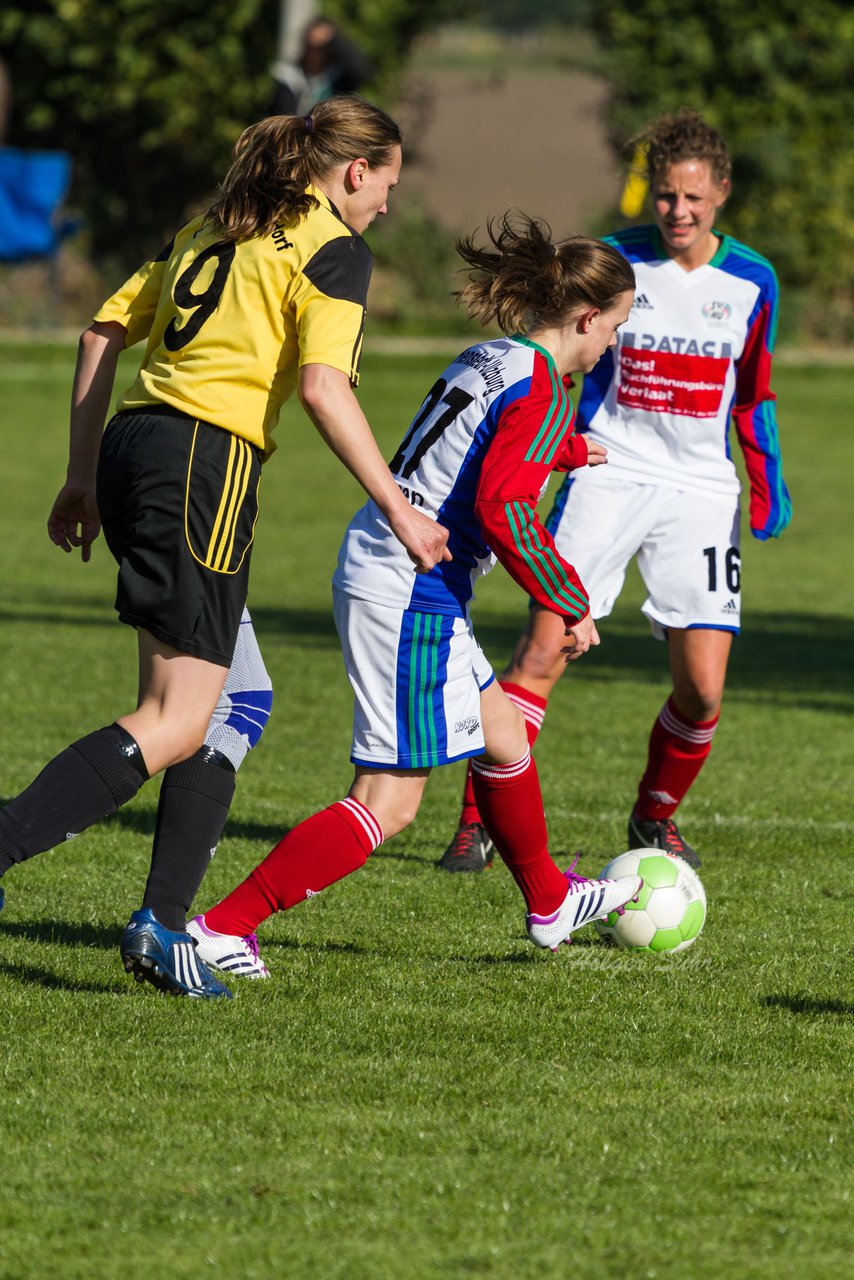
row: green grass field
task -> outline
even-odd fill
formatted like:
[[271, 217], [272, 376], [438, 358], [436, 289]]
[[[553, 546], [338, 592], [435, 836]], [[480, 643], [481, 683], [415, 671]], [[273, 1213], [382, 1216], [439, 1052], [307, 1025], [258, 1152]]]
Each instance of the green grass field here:
[[[672, 960], [609, 951], [586, 929], [558, 956], [534, 952], [524, 938], [522, 901], [501, 865], [478, 877], [442, 877], [432, 865], [453, 828], [463, 769], [450, 767], [434, 776], [416, 824], [377, 853], [361, 873], [264, 927], [261, 940], [274, 980], [238, 986], [234, 1002], [202, 1004], [166, 999], [129, 981], [118, 962], [117, 941], [144, 883], [156, 804], [155, 783], [111, 821], [8, 875], [0, 932], [3, 1057], [0, 1276], [4, 1280], [226, 1277], [230, 1280], [413, 1280], [666, 1277], [816, 1280], [851, 1275], [852, 1227], [852, 936], [854, 821], [851, 811], [854, 599], [850, 571], [854, 396], [848, 371], [781, 367], [776, 380], [795, 523], [779, 544], [745, 545], [745, 615], [714, 753], [679, 820], [702, 854], [710, 918], [695, 947]], [[72, 349], [1, 346], [3, 404], [1, 795], [11, 797], [67, 742], [131, 708], [135, 690], [134, 636], [113, 620], [113, 567], [102, 543], [87, 567], [49, 545], [43, 521], [63, 474]], [[266, 471], [250, 602], [278, 696], [264, 743], [243, 768], [231, 822], [201, 893], [204, 907], [249, 871], [283, 831], [347, 790], [350, 700], [331, 620], [328, 583], [341, 531], [360, 495], [294, 409], [280, 426], [280, 451]], [[537, 752], [554, 849], [584, 852], [580, 868], [593, 875], [620, 849], [650, 726], [668, 688], [663, 648], [648, 637], [634, 575], [595, 652], [556, 691]], [[363, 401], [389, 454], [442, 358], [366, 360]], [[496, 665], [507, 657], [525, 611], [520, 591], [498, 570], [484, 586], [475, 613], [479, 636]]]

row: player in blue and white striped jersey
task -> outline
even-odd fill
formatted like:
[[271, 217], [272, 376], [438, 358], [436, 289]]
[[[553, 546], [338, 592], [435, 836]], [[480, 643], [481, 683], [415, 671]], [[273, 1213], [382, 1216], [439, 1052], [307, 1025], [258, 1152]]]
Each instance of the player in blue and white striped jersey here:
[[335, 617], [355, 698], [352, 758], [357, 770], [348, 795], [294, 828], [231, 896], [189, 925], [205, 963], [227, 969], [243, 943], [273, 911], [287, 909], [356, 870], [384, 840], [404, 829], [415, 816], [432, 766], [470, 756], [485, 824], [525, 898], [528, 936], [535, 945], [556, 949], [576, 928], [622, 906], [639, 891], [639, 879], [588, 880], [571, 869], [562, 874], [550, 857], [538, 776], [527, 744], [524, 720], [497, 683], [472, 631], [468, 611], [474, 580], [498, 559], [526, 591], [560, 615], [576, 657], [598, 642], [583, 585], [536, 516], [536, 502], [552, 470], [605, 462], [605, 450], [574, 437], [573, 411], [564, 381], [572, 370], [590, 370], [616, 339], [616, 330], [629, 314], [635, 280], [630, 266], [612, 247], [579, 236], [553, 244], [541, 223], [506, 219], [490, 230], [492, 249], [479, 249], [468, 239], [457, 247], [475, 274], [460, 295], [480, 321], [496, 319], [506, 336], [477, 344], [453, 361], [429, 390], [390, 465], [398, 484], [415, 507], [447, 528], [451, 559], [419, 575], [398, 553], [387, 520], [373, 501], [356, 514], [345, 535], [334, 580]]

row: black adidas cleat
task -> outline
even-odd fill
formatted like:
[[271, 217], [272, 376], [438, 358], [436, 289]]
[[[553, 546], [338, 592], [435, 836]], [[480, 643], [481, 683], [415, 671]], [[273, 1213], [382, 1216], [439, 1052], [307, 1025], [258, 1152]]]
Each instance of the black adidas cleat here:
[[671, 819], [657, 820], [643, 820], [633, 814], [628, 821], [628, 841], [630, 849], [645, 848], [657, 848], [681, 858], [694, 869], [700, 869], [701, 859], [695, 850], [684, 841], [675, 822]]
[[436, 865], [441, 869], [450, 872], [479, 872], [492, 865], [494, 854], [494, 845], [482, 823], [474, 822], [461, 824], [450, 843]]

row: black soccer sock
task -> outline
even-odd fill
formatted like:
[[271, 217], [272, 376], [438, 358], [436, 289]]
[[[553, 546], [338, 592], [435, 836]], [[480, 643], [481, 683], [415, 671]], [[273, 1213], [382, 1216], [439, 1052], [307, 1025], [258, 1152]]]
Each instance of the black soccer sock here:
[[115, 811], [134, 796], [148, 776], [139, 746], [131, 735], [117, 723], [92, 733], [72, 744], [51, 761], [27, 788], [0, 810], [0, 876], [12, 866], [68, 840]]
[[159, 922], [170, 930], [185, 931], [186, 914], [195, 897], [224, 828], [236, 786], [235, 768], [224, 754], [205, 745], [194, 756], [167, 769], [163, 779], [159, 802], [150, 870], [142, 905], [151, 908]]

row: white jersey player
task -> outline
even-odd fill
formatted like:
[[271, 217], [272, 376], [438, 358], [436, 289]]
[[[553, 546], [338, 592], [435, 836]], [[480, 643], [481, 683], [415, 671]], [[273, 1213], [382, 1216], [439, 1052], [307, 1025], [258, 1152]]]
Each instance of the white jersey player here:
[[357, 769], [348, 795], [294, 828], [231, 895], [190, 926], [204, 961], [222, 969], [251, 954], [256, 976], [265, 976], [252, 944], [256, 927], [274, 911], [288, 909], [360, 867], [374, 849], [414, 819], [432, 765], [471, 756], [485, 823], [525, 900], [527, 935], [536, 946], [556, 949], [576, 928], [621, 907], [639, 891], [638, 877], [593, 881], [569, 869], [562, 873], [549, 855], [541, 792], [521, 716], [501, 689], [474, 638], [467, 611], [474, 580], [496, 558], [559, 622], [578, 655], [599, 641], [581, 581], [538, 520], [536, 502], [552, 468], [604, 462], [605, 450], [575, 437], [572, 407], [563, 381], [571, 370], [591, 370], [629, 314], [635, 277], [624, 256], [610, 246], [578, 236], [552, 245], [541, 223], [504, 219], [490, 230], [491, 250], [462, 241], [459, 252], [477, 274], [461, 293], [471, 313], [487, 323], [495, 318], [508, 336], [472, 347], [452, 362], [428, 393], [391, 463], [391, 471], [412, 505], [447, 528], [451, 559], [423, 574], [414, 574], [377, 505], [370, 501], [353, 519], [345, 536], [335, 577], [335, 616], [355, 701], [352, 759]]
[[[697, 855], [683, 840], [672, 815], [708, 756], [717, 723], [731, 643], [740, 626], [739, 483], [727, 436], [731, 421], [743, 453], [750, 486], [750, 528], [760, 541], [778, 536], [790, 521], [791, 505], [783, 479], [770, 370], [777, 321], [778, 293], [774, 270], [760, 254], [714, 229], [715, 218], [729, 191], [729, 160], [724, 142], [695, 112], [685, 111], [655, 123], [645, 136], [656, 222], [608, 237], [632, 265], [638, 282], [634, 305], [616, 345], [585, 379], [578, 412], [580, 430], [608, 449], [608, 467], [567, 477], [546, 523], [561, 554], [573, 562], [589, 590], [592, 615], [598, 619], [609, 614], [621, 590], [629, 562], [635, 556], [649, 595], [642, 607], [657, 637], [667, 639], [674, 688], [653, 726], [647, 764], [629, 824], [630, 845], [662, 847], [698, 865]], [[532, 743], [542, 723], [549, 694], [564, 669], [560, 620], [536, 603], [502, 683], [526, 716]], [[439, 863], [447, 870], [480, 870], [492, 857], [468, 783], [458, 831]]]
[[[492, 669], [472, 637], [468, 609], [476, 580], [499, 560], [528, 594], [561, 616], [569, 628], [589, 613], [586, 592], [572, 565], [557, 556], [535, 510], [552, 470], [564, 470], [587, 461], [587, 446], [573, 434], [573, 406], [548, 350], [527, 338], [514, 336], [481, 343], [458, 356], [432, 387], [390, 465], [403, 491], [418, 509], [448, 527], [451, 559], [418, 576], [376, 504], [370, 501], [356, 514], [345, 535], [334, 579], [336, 618], [358, 698], [353, 763], [366, 766], [429, 767], [483, 751], [479, 695], [493, 679]], [[396, 672], [390, 698], [381, 696], [390, 671]], [[380, 605], [379, 612], [353, 606], [352, 600]]]

